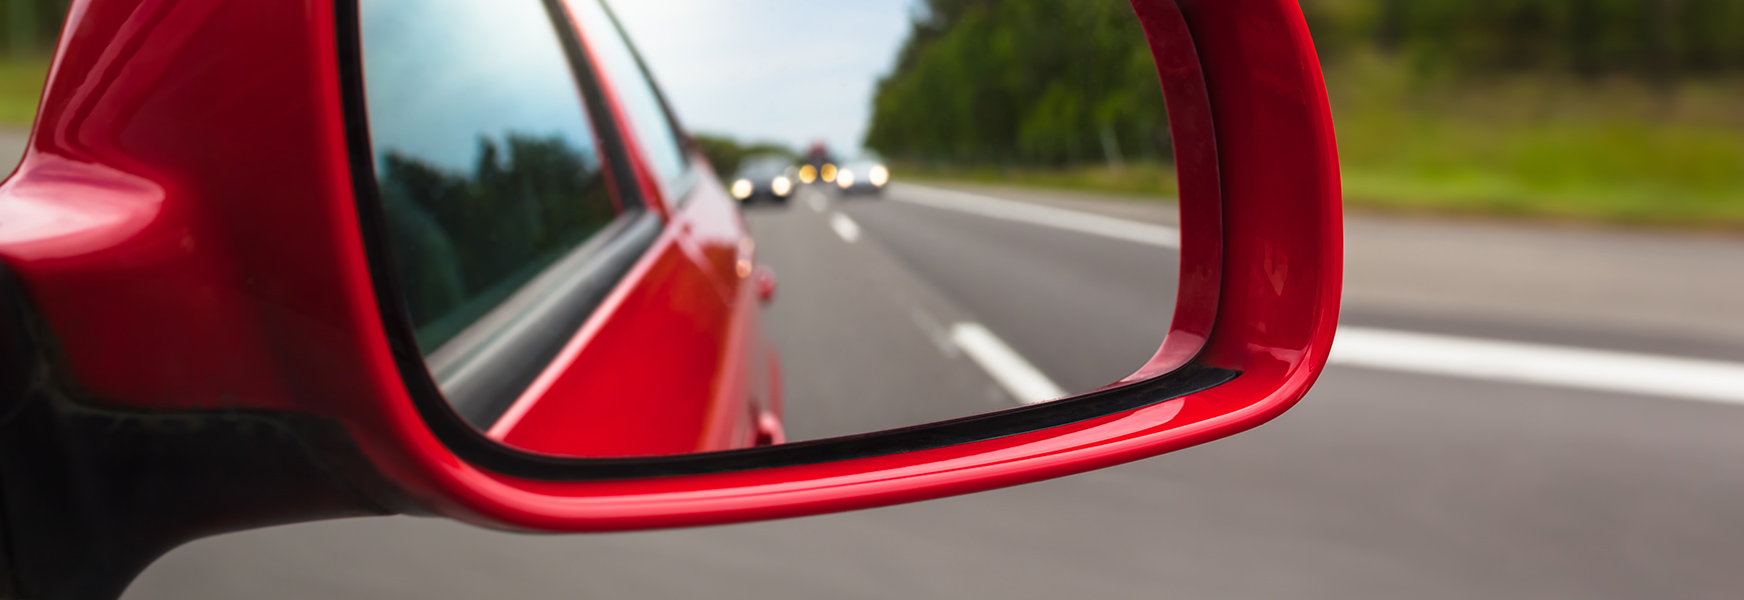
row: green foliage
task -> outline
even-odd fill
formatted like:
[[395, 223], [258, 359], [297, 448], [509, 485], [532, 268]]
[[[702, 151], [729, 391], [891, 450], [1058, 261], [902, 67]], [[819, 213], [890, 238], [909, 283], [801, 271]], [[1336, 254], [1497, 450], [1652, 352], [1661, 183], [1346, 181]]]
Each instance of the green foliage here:
[[47, 59], [16, 59], [12, 60], [0, 60], [0, 126], [27, 127], [33, 122], [46, 78], [48, 66]]
[[[1744, 56], [1744, 3], [1737, 0], [1300, 0], [1328, 73], [1348, 202], [1375, 207], [1516, 214], [1632, 222], [1744, 226]], [[867, 145], [903, 161], [916, 175], [1112, 191], [1165, 193], [1171, 186], [1151, 181], [1167, 171], [1167, 121], [1144, 39], [1123, 0], [929, 0], [891, 74], [879, 83]], [[1105, 126], [1117, 134], [1120, 154], [1135, 159], [1122, 167], [1104, 155], [1099, 135]]]
[[46, 55], [53, 49], [58, 33], [70, 7], [71, 0], [0, 0], [0, 50], [13, 59], [37, 58]]
[[50, 54], [53, 50], [61, 27], [67, 15], [72, 0], [0, 0], [0, 127], [27, 127], [33, 122], [46, 78]]
[[1143, 33], [1126, 0], [1004, 0], [928, 0], [924, 17], [916, 20], [893, 72], [879, 82], [865, 145], [889, 157], [927, 163], [1060, 165], [1111, 159], [1109, 141], [1120, 156], [1159, 158], [1169, 155], [1166, 114], [1154, 66]]
[[1329, 68], [1347, 202], [1371, 207], [1512, 214], [1641, 223], [1744, 226], [1744, 115], [1737, 111], [1744, 81], [1685, 82], [1667, 91], [1654, 85], [1619, 81], [1588, 85], [1546, 77], [1522, 77], [1479, 85], [1418, 81], [1400, 59], [1360, 58]]
[[392, 150], [381, 157], [378, 176], [397, 278], [418, 332], [420, 348], [428, 354], [500, 302], [545, 267], [610, 222], [617, 214], [595, 160], [558, 138], [509, 133], [502, 142], [481, 138], [472, 173], [456, 172]]
[[1744, 111], [1744, 84], [1744, 1], [1722, 0], [1301, 0], [1329, 76], [1348, 202], [1372, 207], [1513, 214], [1660, 224], [1744, 225]]
[[1571, 73], [1587, 79], [1622, 74], [1665, 84], [1688, 75], [1707, 75], [1744, 70], [1744, 2], [1726, 0], [1300, 0], [1323, 54], [1336, 57], [1354, 48], [1372, 47], [1407, 57], [1420, 72], [1450, 72], [1464, 76], [1524, 71]]
[[798, 154], [786, 146], [773, 143], [743, 143], [727, 136], [708, 134], [695, 134], [691, 136], [696, 140], [718, 176], [724, 179], [732, 177], [746, 157], [762, 154], [772, 154], [790, 157], [797, 160]]

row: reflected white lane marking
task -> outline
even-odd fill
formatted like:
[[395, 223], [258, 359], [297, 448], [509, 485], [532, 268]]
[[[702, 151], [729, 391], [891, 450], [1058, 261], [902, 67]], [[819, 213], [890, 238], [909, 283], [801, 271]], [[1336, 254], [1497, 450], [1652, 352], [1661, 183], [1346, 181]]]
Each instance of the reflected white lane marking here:
[[923, 309], [919, 307], [911, 307], [909, 312], [912, 320], [938, 348], [945, 357], [952, 359], [960, 357], [963, 353], [951, 340], [949, 335], [939, 321]]
[[992, 376], [1006, 391], [1023, 404], [1034, 404], [1064, 397], [1066, 393], [1025, 359], [982, 325], [970, 321], [953, 324], [950, 333], [951, 340], [975, 362]]
[[1335, 364], [1427, 374], [1648, 395], [1688, 400], [1744, 405], [1744, 364], [1720, 361], [1409, 332], [1341, 326], [1333, 345], [1329, 361]]
[[847, 216], [841, 213], [833, 213], [829, 219], [831, 228], [846, 242], [852, 243], [858, 240], [860, 236], [860, 230], [857, 224]]
[[1176, 228], [1043, 205], [1001, 199], [963, 192], [905, 184], [900, 192], [886, 195], [892, 200], [1001, 219], [1079, 232], [1114, 239], [1169, 248], [1179, 248], [1181, 236]]

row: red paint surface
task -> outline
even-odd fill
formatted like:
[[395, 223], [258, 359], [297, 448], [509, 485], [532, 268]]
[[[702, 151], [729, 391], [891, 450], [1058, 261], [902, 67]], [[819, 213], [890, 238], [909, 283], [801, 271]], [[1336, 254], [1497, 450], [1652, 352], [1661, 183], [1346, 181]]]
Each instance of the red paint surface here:
[[[591, 531], [696, 525], [803, 515], [940, 497], [1065, 475], [1156, 455], [1244, 431], [1280, 414], [1301, 398], [1321, 370], [1334, 333], [1341, 277], [1341, 240], [1336, 150], [1319, 68], [1298, 7], [1290, 0], [1191, 2], [1178, 14], [1169, 0], [1133, 0], [1148, 33], [1192, 31], [1192, 47], [1163, 39], [1154, 44], [1171, 108], [1193, 106], [1186, 51], [1200, 58], [1215, 144], [1198, 131], [1175, 131], [1183, 148], [1217, 152], [1214, 195], [1204, 160], [1183, 160], [1184, 278], [1174, 334], [1142, 374], [1171, 368], [1205, 337], [1199, 362], [1244, 371], [1230, 384], [1162, 404], [1060, 427], [953, 447], [810, 466], [634, 481], [558, 482], [517, 479], [482, 470], [455, 456], [426, 429], [400, 381], [377, 310], [348, 173], [331, 2], [312, 0], [81, 0], [74, 5], [24, 164], [0, 190], [0, 258], [16, 270], [59, 342], [71, 372], [97, 402], [160, 410], [240, 406], [306, 412], [344, 424], [378, 470], [430, 511], [484, 525], [522, 530]], [[769, 387], [742, 374], [774, 372], [753, 338], [755, 311], [711, 307], [755, 306], [753, 287], [736, 275], [738, 218], [723, 218], [717, 186], [706, 184], [673, 222], [642, 275], [697, 270], [698, 277], [650, 278], [648, 295], [622, 294], [624, 316], [599, 325], [593, 339], [622, 345], [595, 358], [584, 343], [503, 436], [512, 443], [551, 451], [566, 441], [525, 415], [577, 418], [599, 396], [724, 407], [723, 396]], [[737, 420], [719, 409], [676, 428], [670, 439], [715, 448], [753, 435], [723, 426]], [[720, 332], [719, 342], [661, 350], [624, 332], [636, 323], [680, 333]], [[712, 350], [724, 366], [710, 374], [659, 362], [659, 352], [705, 363]], [[611, 363], [638, 371], [608, 374]], [[1215, 214], [1221, 229], [1199, 227]]]
[[1137, 381], [1165, 374], [1188, 363], [1200, 352], [1216, 321], [1221, 282], [1223, 247], [1221, 186], [1214, 115], [1195, 41], [1176, 3], [1168, 0], [1137, 0], [1134, 5], [1151, 46], [1167, 102], [1177, 173], [1181, 243], [1177, 298], [1171, 328], [1157, 353], [1146, 365], [1120, 383]]

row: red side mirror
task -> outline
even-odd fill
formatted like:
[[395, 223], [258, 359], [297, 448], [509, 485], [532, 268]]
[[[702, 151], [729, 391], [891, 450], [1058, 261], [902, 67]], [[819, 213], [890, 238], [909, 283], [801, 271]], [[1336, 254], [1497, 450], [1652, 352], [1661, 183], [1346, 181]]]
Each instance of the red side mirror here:
[[[1182, 282], [1171, 332], [1148, 364], [1117, 384], [1080, 396], [963, 419], [851, 437], [782, 444], [780, 423], [757, 415], [761, 447], [681, 456], [578, 459], [524, 451], [467, 425], [442, 399], [392, 292], [383, 287], [383, 217], [359, 182], [373, 167], [365, 150], [356, 8], [349, 3], [205, 0], [164, 6], [134, 1], [83, 4], [68, 23], [27, 156], [0, 192], [0, 256], [6, 270], [0, 411], [33, 435], [6, 435], [0, 486], [42, 492], [7, 501], [14, 547], [57, 543], [56, 530], [99, 521], [145, 541], [117, 546], [110, 532], [87, 532], [84, 550], [114, 553], [105, 564], [67, 567], [52, 557], [16, 565], [40, 590], [76, 587], [95, 573], [125, 579], [161, 551], [192, 537], [249, 527], [342, 515], [416, 512], [520, 531], [609, 531], [716, 524], [817, 514], [949, 496], [1068, 475], [1170, 452], [1244, 431], [1285, 412], [1309, 390], [1325, 363], [1337, 320], [1341, 279], [1340, 191], [1333, 131], [1318, 63], [1298, 5], [1288, 0], [1132, 0], [1153, 47], [1169, 106], [1180, 174]], [[640, 185], [658, 197], [653, 168], [636, 162], [610, 174], [614, 186]], [[759, 267], [751, 275], [756, 297], [767, 303], [775, 291], [774, 273]], [[651, 201], [646, 226], [657, 236], [668, 207]], [[233, 489], [215, 472], [249, 472], [249, 489]], [[558, 341], [572, 362], [586, 329]], [[702, 265], [718, 259], [705, 245], [685, 249]], [[533, 387], [552, 384], [534, 368]], [[20, 518], [47, 525], [17, 529]]]

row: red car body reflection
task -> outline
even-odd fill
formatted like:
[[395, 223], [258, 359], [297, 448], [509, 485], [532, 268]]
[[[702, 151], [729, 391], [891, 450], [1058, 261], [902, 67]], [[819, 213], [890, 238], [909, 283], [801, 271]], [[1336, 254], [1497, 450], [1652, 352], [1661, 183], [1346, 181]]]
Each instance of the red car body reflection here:
[[738, 265], [752, 261], [749, 240], [737, 218], [736, 205], [712, 179], [687, 202], [655, 246], [558, 359], [490, 431], [490, 436], [515, 447], [540, 452], [594, 456], [664, 454], [781, 442], [774, 350], [761, 339], [758, 329], [759, 294], [750, 269]]
[[[332, 289], [371, 290], [352, 190], [333, 2], [194, 0], [163, 2], [81, 0], [72, 7], [26, 155], [0, 192], [0, 260], [16, 272], [58, 343], [72, 378], [102, 405], [160, 410], [213, 409], [281, 410], [320, 405], [335, 418], [350, 410], [345, 399], [376, 393], [354, 367], [373, 359], [349, 354], [338, 340], [381, 328], [367, 302], [341, 301]], [[750, 267], [752, 244], [735, 206], [699, 154], [692, 156], [699, 182], [678, 199], [654, 181], [631, 140], [628, 161], [649, 204], [666, 222], [658, 241], [565, 350], [489, 435], [510, 445], [541, 453], [609, 456], [686, 453], [781, 441], [774, 348], [758, 334], [759, 292]], [[620, 130], [629, 131], [629, 120], [612, 114]]]

